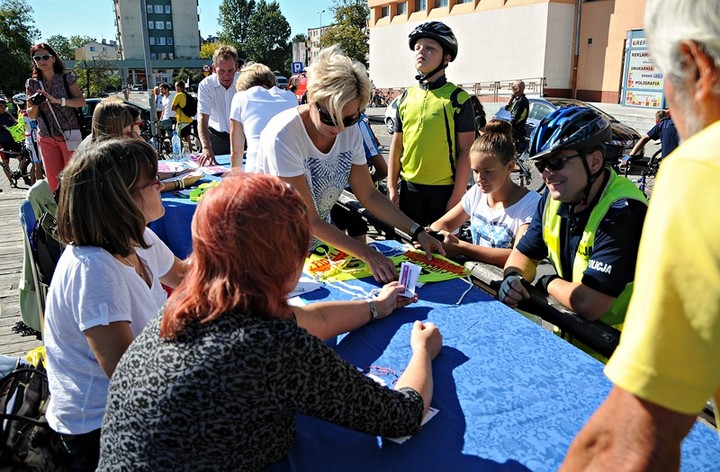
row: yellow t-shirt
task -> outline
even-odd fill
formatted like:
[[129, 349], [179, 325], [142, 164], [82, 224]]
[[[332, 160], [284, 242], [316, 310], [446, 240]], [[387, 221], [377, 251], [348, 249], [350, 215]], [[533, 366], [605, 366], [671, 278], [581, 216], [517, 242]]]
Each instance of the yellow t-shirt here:
[[639, 250], [634, 289], [619, 347], [606, 366], [605, 373], [615, 385], [639, 397], [680, 413], [696, 415], [712, 396], [720, 401], [720, 120], [685, 142], [663, 161], [651, 198]]
[[183, 92], [177, 92], [174, 97], [170, 108], [178, 107], [174, 109], [176, 116], [176, 121], [179, 123], [190, 123], [193, 121], [193, 117], [189, 117], [183, 113], [182, 109], [186, 104], [186, 94]]

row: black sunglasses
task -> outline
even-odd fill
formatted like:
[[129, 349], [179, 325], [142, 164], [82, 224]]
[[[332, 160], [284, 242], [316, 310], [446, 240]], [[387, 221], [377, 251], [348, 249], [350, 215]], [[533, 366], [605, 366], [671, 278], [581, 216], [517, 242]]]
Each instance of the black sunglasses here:
[[546, 168], [552, 171], [558, 171], [563, 169], [566, 161], [572, 158], [579, 157], [582, 155], [578, 153], [573, 155], [556, 157], [545, 159], [538, 160], [534, 162], [535, 166], [540, 173], [544, 172]]
[[33, 56], [33, 60], [38, 61], [42, 60], [46, 61], [55, 56], [53, 56], [49, 54], [44, 54], [46, 55], [39, 55]]
[[156, 175], [154, 179], [150, 181], [146, 184], [142, 186], [138, 186], [133, 189], [131, 189], [131, 192], [143, 190], [150, 187], [155, 186], [162, 185], [161, 179], [160, 179], [159, 175]]
[[[327, 111], [323, 109], [316, 103], [315, 105], [318, 111], [320, 120], [323, 124], [334, 127], [338, 127], [331, 115]], [[360, 119], [360, 114], [359, 111], [356, 115], [343, 117], [342, 123], [345, 128], [349, 127], [357, 123]]]

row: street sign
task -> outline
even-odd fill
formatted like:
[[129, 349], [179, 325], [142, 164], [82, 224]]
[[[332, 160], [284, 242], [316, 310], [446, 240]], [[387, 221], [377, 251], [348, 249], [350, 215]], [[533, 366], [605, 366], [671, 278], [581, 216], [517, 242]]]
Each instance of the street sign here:
[[298, 74], [302, 72], [304, 68], [304, 67], [302, 62], [292, 62], [291, 65], [291, 70], [292, 74]]

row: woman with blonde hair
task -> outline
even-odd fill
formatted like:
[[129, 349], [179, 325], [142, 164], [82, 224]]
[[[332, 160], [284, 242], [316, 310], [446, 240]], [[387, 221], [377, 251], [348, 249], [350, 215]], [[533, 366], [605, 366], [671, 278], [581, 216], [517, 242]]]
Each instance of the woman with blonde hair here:
[[[338, 356], [332, 349], [304, 328], [334, 317], [339, 322], [358, 314], [368, 321], [373, 318], [373, 306], [366, 301], [326, 302], [291, 308], [286, 299], [299, 280], [311, 235], [309, 216], [303, 196], [274, 176], [234, 172], [206, 194], [199, 205], [192, 224], [193, 254], [188, 274], [170, 298], [164, 311], [157, 315], [124, 355], [111, 382], [102, 432], [100, 471], [181, 469], [194, 470], [259, 470], [283, 458], [294, 445], [296, 413], [306, 414], [374, 435], [393, 437], [416, 433], [433, 397], [432, 361], [443, 346], [439, 330], [431, 323], [414, 322], [411, 334], [412, 358], [392, 390], [378, 384]], [[372, 302], [395, 308], [410, 302], [397, 296], [403, 289], [395, 283], [384, 289], [383, 301]]]
[[[444, 237], [443, 246], [449, 256], [464, 256], [470, 259], [498, 266], [503, 267], [514, 245], [527, 230], [540, 198], [538, 193], [517, 185], [510, 179], [515, 166], [515, 150], [512, 138], [512, 127], [509, 123], [498, 120], [491, 120], [486, 126], [483, 134], [475, 140], [470, 150], [470, 160], [472, 173], [476, 184], [465, 193], [460, 202], [429, 227]], [[471, 224], [472, 243], [460, 240], [451, 233], [469, 220]]]
[[91, 132], [82, 142], [78, 148], [80, 150], [95, 142], [116, 138], [137, 137], [132, 133], [133, 123], [133, 119], [127, 107], [119, 100], [112, 98], [105, 98], [98, 103], [93, 112], [91, 128]]
[[321, 51], [313, 64], [308, 83], [308, 103], [280, 113], [271, 120], [261, 134], [257, 171], [278, 176], [298, 190], [308, 206], [313, 236], [366, 262], [375, 279], [386, 283], [397, 277], [397, 272], [391, 260], [373, 248], [349, 236], [329, 223], [327, 219], [340, 194], [348, 183], [359, 202], [374, 215], [389, 224], [405, 232], [420, 243], [430, 258], [433, 250], [444, 254], [441, 243], [433, 238], [418, 224], [407, 217], [375, 188], [367, 166], [360, 130], [356, 125], [369, 99], [369, 80], [365, 67], [343, 54], [337, 45]]
[[242, 69], [236, 83], [238, 93], [233, 97], [230, 113], [230, 133], [231, 167], [242, 167], [244, 153], [246, 157], [244, 169], [247, 172], [254, 172], [256, 167], [256, 159], [261, 131], [266, 127], [268, 123], [274, 116], [283, 111], [297, 106], [297, 101], [294, 95], [290, 92], [277, 87], [274, 73], [266, 65], [259, 63], [252, 63]]

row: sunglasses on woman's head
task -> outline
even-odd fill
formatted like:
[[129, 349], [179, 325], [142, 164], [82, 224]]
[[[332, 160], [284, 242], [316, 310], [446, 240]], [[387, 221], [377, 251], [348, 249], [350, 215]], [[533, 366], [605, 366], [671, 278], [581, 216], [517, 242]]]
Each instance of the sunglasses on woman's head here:
[[534, 162], [535, 166], [540, 173], [544, 172], [546, 168], [552, 171], [559, 171], [563, 169], [567, 160], [577, 157], [579, 157], [582, 155], [578, 153], [573, 155], [565, 156], [559, 156], [551, 158], [538, 160]]
[[44, 54], [46, 55], [39, 55], [33, 56], [33, 60], [37, 61], [35, 62], [42, 61], [40, 60], [46, 61], [53, 57], [53, 56], [49, 54]]
[[[318, 111], [320, 120], [323, 124], [334, 127], [338, 127], [332, 116], [329, 113], [329, 112], [323, 109], [319, 105], [315, 104]], [[343, 117], [342, 123], [345, 128], [349, 127], [357, 123], [360, 119], [360, 114], [359, 111], [356, 115]]]

